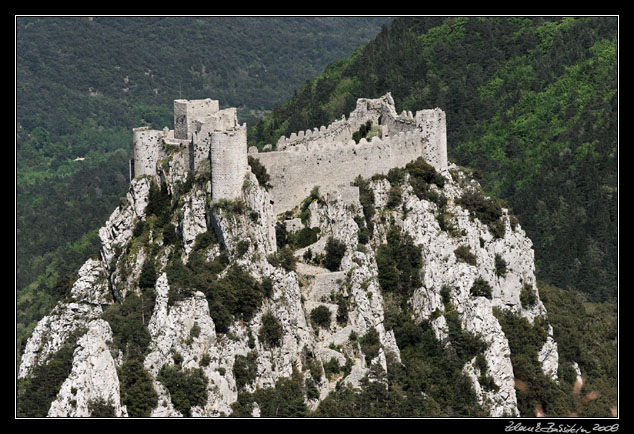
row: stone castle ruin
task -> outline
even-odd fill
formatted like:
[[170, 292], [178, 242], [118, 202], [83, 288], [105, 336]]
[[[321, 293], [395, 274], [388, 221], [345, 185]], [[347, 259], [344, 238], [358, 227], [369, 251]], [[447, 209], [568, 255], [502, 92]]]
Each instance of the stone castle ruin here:
[[[359, 175], [366, 178], [378, 173], [386, 174], [391, 168], [403, 166], [420, 157], [439, 170], [447, 168], [446, 127], [445, 113], [438, 108], [397, 115], [392, 97], [389, 93], [377, 99], [358, 99], [356, 107], [346, 120], [345, 116], [325, 127], [293, 133], [289, 138], [281, 137], [272, 151], [272, 145], [266, 145], [261, 153], [254, 147], [247, 149], [246, 124], [239, 125], [235, 108], [219, 109], [218, 100], [174, 100], [174, 129], [153, 130], [147, 127], [133, 129], [133, 158], [130, 163], [130, 179], [144, 175], [155, 175], [158, 162], [172, 155], [184, 169], [192, 171], [211, 170], [211, 196], [213, 201], [239, 198], [248, 168], [248, 157], [256, 158], [266, 169], [270, 177], [269, 191], [274, 215], [290, 210], [308, 196], [313, 187], [319, 186], [321, 191], [335, 190], [349, 185]], [[352, 136], [369, 121], [373, 125], [373, 138], [361, 138], [357, 144]]]

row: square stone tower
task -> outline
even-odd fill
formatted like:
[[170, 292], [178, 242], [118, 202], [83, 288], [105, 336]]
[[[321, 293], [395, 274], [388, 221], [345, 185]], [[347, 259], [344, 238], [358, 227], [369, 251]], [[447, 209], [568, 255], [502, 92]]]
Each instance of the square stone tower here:
[[192, 145], [191, 166], [196, 171], [205, 159], [210, 160], [212, 187], [212, 200], [216, 201], [220, 199], [234, 199], [240, 196], [242, 187], [247, 169], [247, 148], [246, 125], [239, 125], [236, 108], [219, 109], [218, 101], [209, 99], [197, 100], [186, 100], [180, 99], [174, 101], [174, 139], [191, 140]]
[[415, 117], [417, 127], [421, 129], [426, 144], [423, 153], [424, 159], [438, 170], [446, 168], [448, 163], [447, 152], [446, 113], [439, 108], [417, 111]]
[[206, 122], [211, 117], [219, 111], [219, 102], [208, 98], [200, 100], [186, 100], [182, 99], [174, 100], [174, 138], [184, 140], [191, 139], [193, 134], [196, 130], [196, 123], [201, 124]]

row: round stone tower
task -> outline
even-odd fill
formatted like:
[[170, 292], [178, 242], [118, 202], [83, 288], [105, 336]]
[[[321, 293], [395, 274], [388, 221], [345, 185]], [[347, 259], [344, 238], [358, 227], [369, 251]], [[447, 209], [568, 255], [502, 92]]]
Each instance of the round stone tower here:
[[211, 166], [211, 176], [212, 200], [228, 199], [232, 200], [240, 197], [244, 181], [244, 177], [247, 171], [247, 165], [246, 124], [234, 128], [222, 131], [215, 131], [211, 132], [210, 158]]

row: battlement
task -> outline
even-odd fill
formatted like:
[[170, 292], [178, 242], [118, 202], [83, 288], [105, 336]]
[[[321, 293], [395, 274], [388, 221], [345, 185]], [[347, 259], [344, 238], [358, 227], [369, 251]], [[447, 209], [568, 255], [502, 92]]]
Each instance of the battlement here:
[[279, 151], [287, 150], [295, 146], [302, 145], [310, 147], [320, 147], [326, 144], [340, 142], [346, 143], [350, 141], [354, 133], [364, 124], [368, 121], [381, 126], [380, 137], [386, 137], [390, 134], [409, 131], [417, 129], [415, 117], [409, 112], [403, 112], [400, 116], [396, 114], [394, 102], [390, 93], [376, 99], [359, 98], [355, 108], [350, 114], [347, 120], [344, 114], [341, 119], [333, 122], [327, 126], [323, 126], [309, 130], [292, 133], [289, 138], [282, 136], [277, 142], [275, 149]]
[[[358, 99], [356, 107], [349, 115], [326, 126], [298, 132], [279, 139], [273, 152], [258, 152], [257, 148], [251, 147], [248, 153], [264, 165], [271, 179], [269, 192], [275, 213], [286, 211], [301, 202], [315, 185], [328, 189], [348, 184], [360, 175], [367, 178], [377, 173], [386, 174], [392, 167], [401, 167], [421, 156], [439, 171], [447, 166], [446, 124], [445, 113], [438, 108], [397, 114], [390, 93], [376, 99]], [[203, 168], [211, 171], [212, 200], [234, 199], [240, 196], [245, 174], [248, 172], [246, 124], [239, 125], [236, 108], [219, 109], [218, 101], [209, 99], [197, 100], [179, 100], [174, 101], [174, 129], [153, 130], [145, 127], [133, 130], [133, 159], [130, 166], [131, 177], [157, 174], [157, 163], [169, 155], [178, 160], [177, 166], [184, 170], [197, 171]], [[354, 133], [370, 120], [379, 130], [371, 139], [361, 139], [358, 144], [352, 139]]]

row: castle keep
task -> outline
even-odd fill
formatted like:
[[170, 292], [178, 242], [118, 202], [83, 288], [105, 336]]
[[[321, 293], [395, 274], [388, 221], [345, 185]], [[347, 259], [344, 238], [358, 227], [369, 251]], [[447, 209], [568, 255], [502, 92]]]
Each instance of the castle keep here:
[[[386, 174], [392, 167], [402, 167], [421, 156], [439, 171], [447, 166], [445, 113], [438, 108], [397, 115], [392, 97], [389, 93], [378, 99], [358, 99], [356, 107], [347, 118], [343, 117], [329, 125], [291, 134], [290, 138], [280, 137], [273, 151], [271, 145], [266, 145], [261, 153], [254, 147], [247, 149], [246, 124], [239, 125], [235, 108], [219, 109], [218, 100], [174, 100], [174, 129], [153, 130], [146, 127], [133, 129], [133, 158], [130, 165], [130, 176], [155, 175], [157, 163], [171, 155], [190, 171], [211, 170], [211, 200], [239, 198], [248, 167], [248, 156], [258, 159], [271, 177], [269, 192], [275, 214], [291, 209], [302, 201], [316, 184], [323, 192], [348, 185], [359, 175], [366, 178], [378, 173]], [[353, 134], [369, 121], [374, 125], [372, 139], [362, 138], [357, 145], [353, 139]]]

